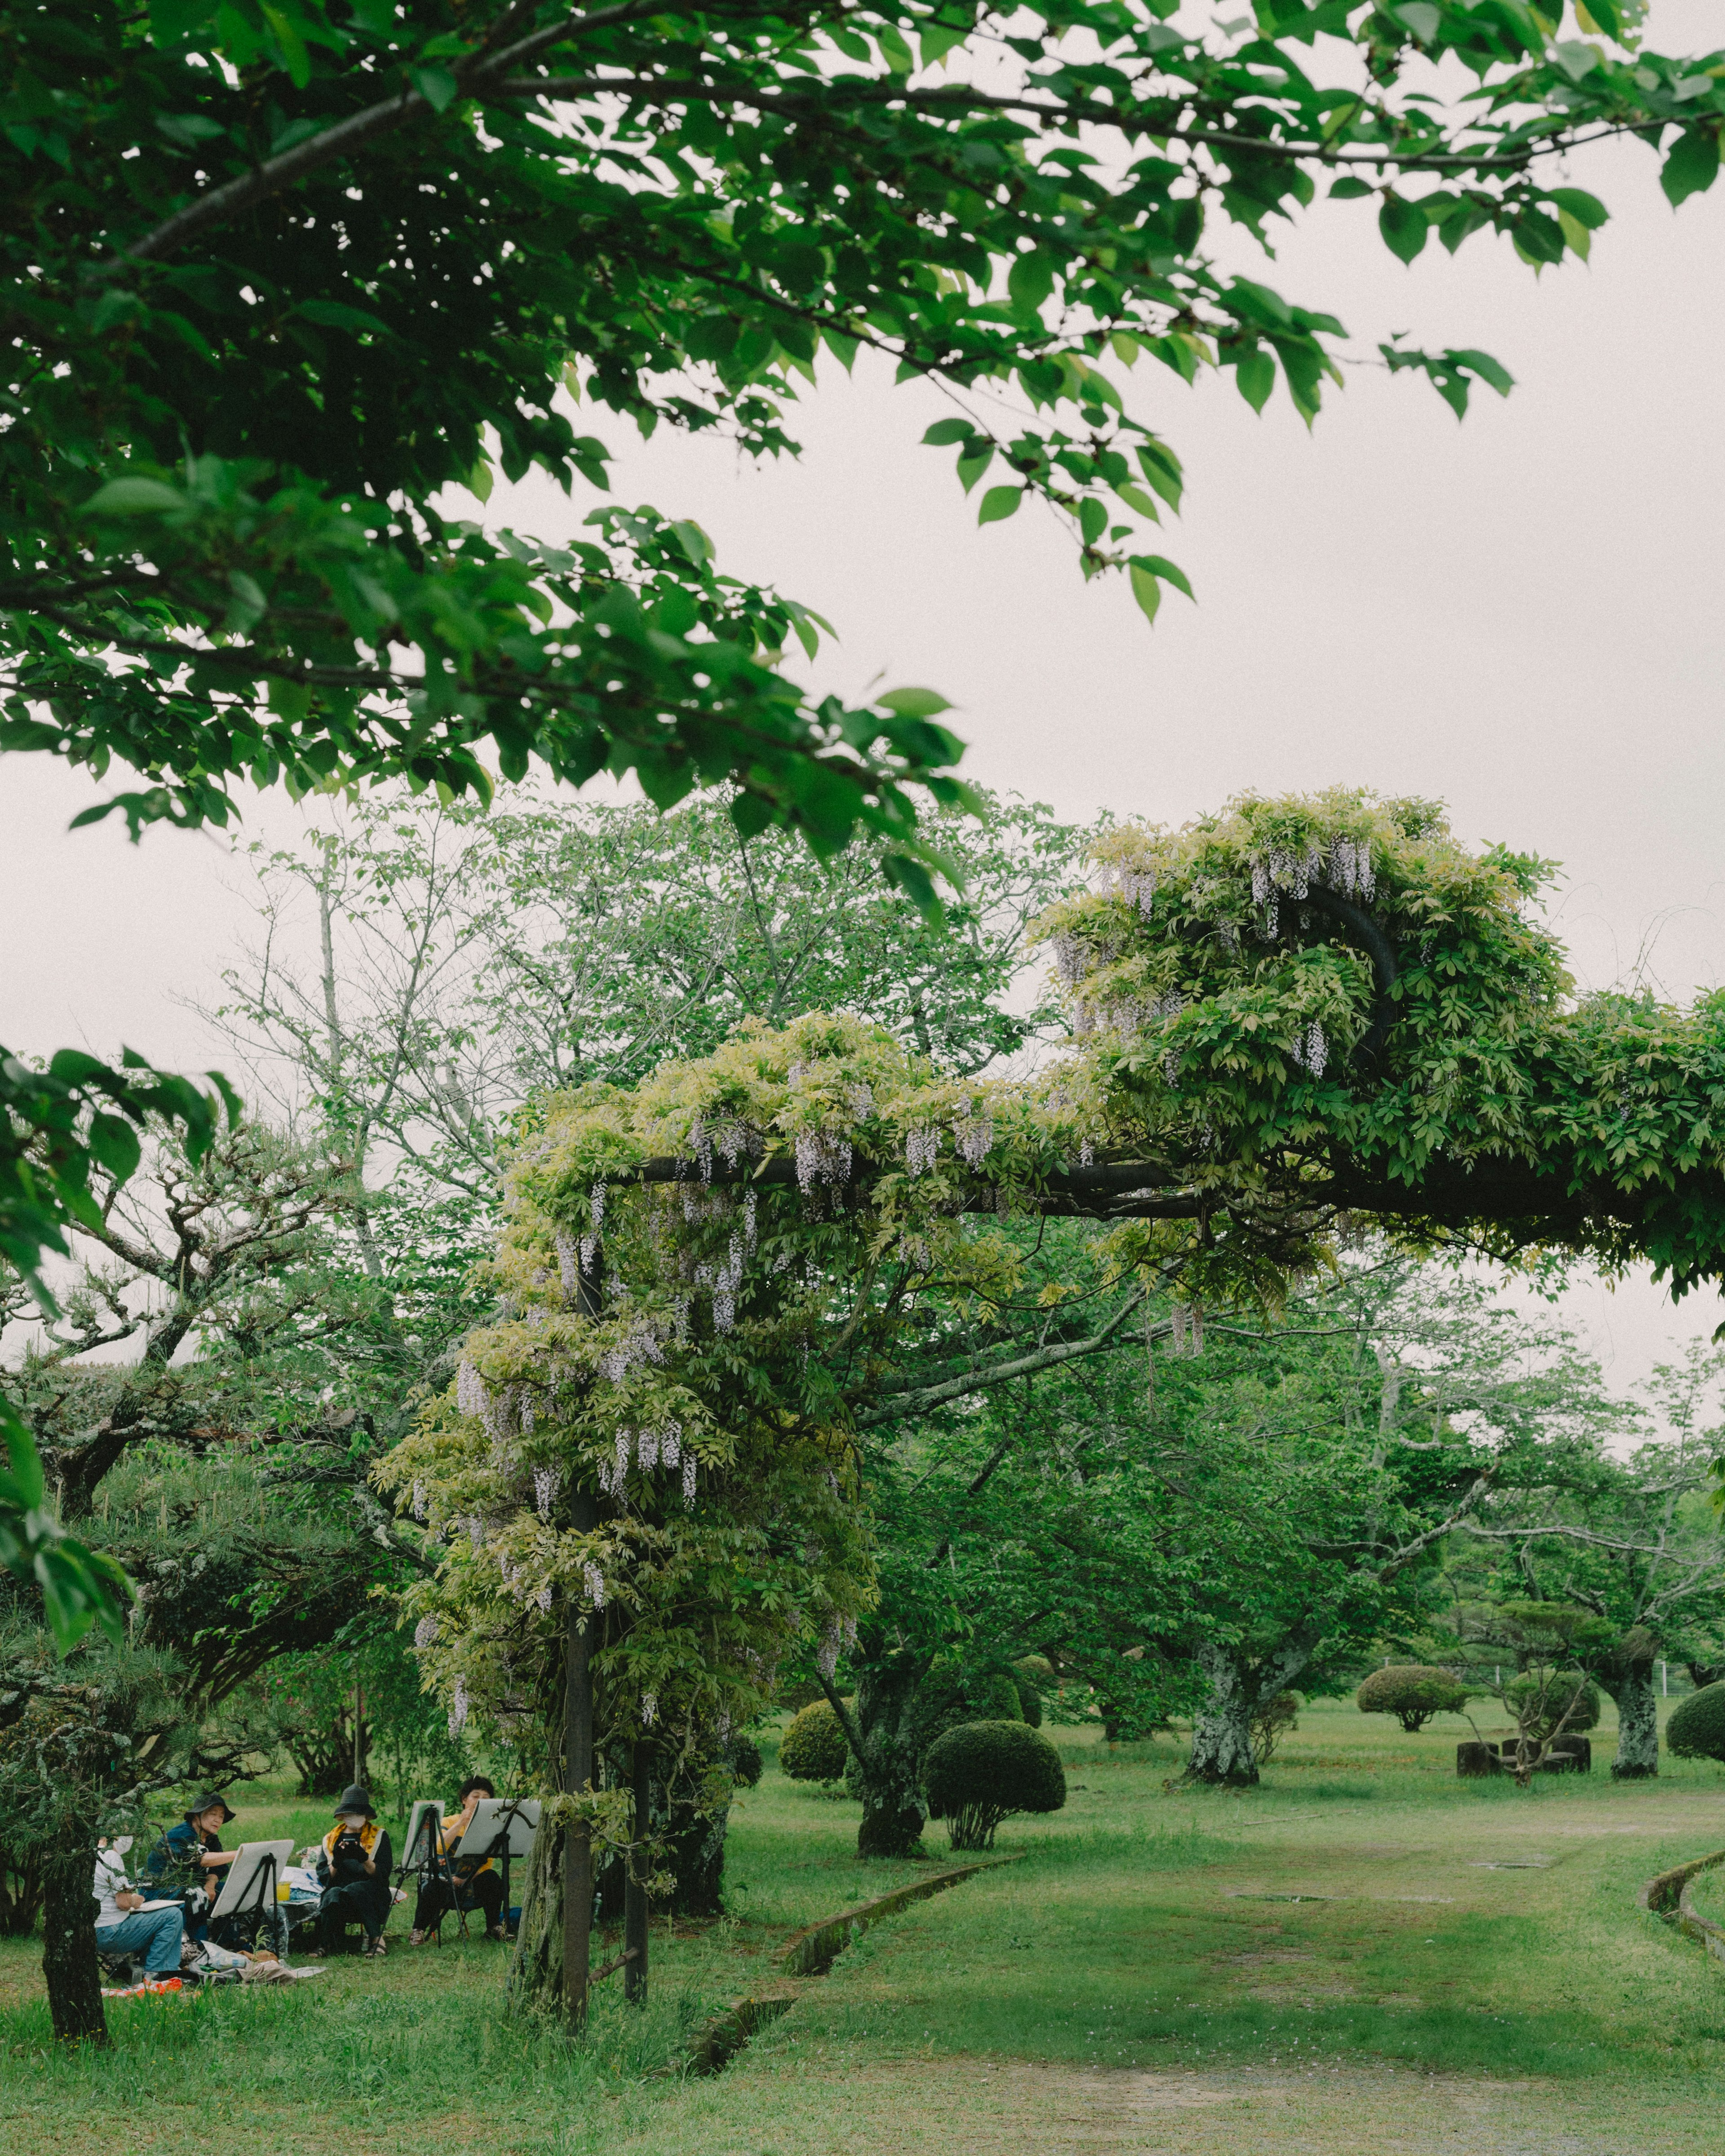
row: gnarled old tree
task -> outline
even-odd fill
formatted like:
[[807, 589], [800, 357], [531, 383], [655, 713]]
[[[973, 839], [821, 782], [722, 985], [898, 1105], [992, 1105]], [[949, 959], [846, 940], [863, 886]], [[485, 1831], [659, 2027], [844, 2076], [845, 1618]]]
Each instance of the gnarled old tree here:
[[[1498, 1591], [1528, 1597], [1531, 1604], [1584, 1613], [1592, 1620], [1571, 1658], [1615, 1700], [1620, 1723], [1613, 1777], [1633, 1780], [1657, 1775], [1659, 1748], [1656, 1670], [1661, 1657], [1703, 1666], [1717, 1651], [1722, 1598], [1725, 1598], [1725, 1526], [1712, 1502], [1721, 1431], [1705, 1419], [1725, 1369], [1720, 1353], [1695, 1345], [1681, 1365], [1661, 1367], [1647, 1390], [1668, 1434], [1636, 1445], [1625, 1459], [1596, 1447], [1568, 1455], [1532, 1488], [1497, 1495], [1466, 1522], [1466, 1533], [1489, 1551]], [[1463, 1610], [1462, 1635], [1488, 1638], [1488, 1618]]]
[[[594, 1085], [551, 1100], [518, 1154], [498, 1279], [513, 1306], [508, 1321], [471, 1339], [462, 1389], [388, 1464], [395, 1486], [419, 1493], [445, 1546], [439, 1586], [424, 1592], [429, 1663], [453, 1702], [547, 1709], [557, 1691], [584, 1716], [589, 1656], [620, 1718], [648, 1728], [675, 1684], [677, 1741], [768, 1689], [742, 1675], [685, 1577], [711, 1535], [760, 1551], [747, 1576], [782, 1643], [844, 1625], [864, 1598], [848, 1435], [884, 1385], [912, 1375], [947, 1309], [1009, 1310], [1024, 1267], [1023, 1248], [993, 1227], [1002, 1215], [1090, 1217], [1108, 1224], [1081, 1252], [1090, 1275], [1214, 1306], [1273, 1308], [1364, 1214], [1414, 1245], [1458, 1242], [1510, 1257], [1537, 1242], [1617, 1260], [1645, 1253], [1682, 1288], [1718, 1273], [1725, 1256], [1725, 1181], [1708, 1103], [1725, 1063], [1725, 1021], [1710, 1004], [1688, 1015], [1619, 998], [1572, 1003], [1558, 944], [1531, 913], [1539, 864], [1461, 848], [1432, 806], [1339, 792], [1308, 800], [1245, 801], [1173, 834], [1127, 827], [1100, 843], [1103, 887], [1055, 907], [1045, 926], [1072, 1000], [1074, 1051], [1025, 1079], [952, 1080], [860, 1020], [813, 1017], [778, 1032], [751, 1026], [707, 1059], [666, 1067], [632, 1091]], [[900, 1416], [1095, 1351], [1082, 1325], [1075, 1338], [1005, 1339], [900, 1394]], [[591, 1756], [566, 1722], [564, 1758]], [[569, 1845], [586, 1842], [577, 1787]]]
[[[327, 1647], [379, 1589], [411, 1576], [422, 1557], [368, 1484], [372, 1460], [411, 1419], [402, 1397], [437, 1359], [432, 1312], [416, 1312], [426, 1333], [408, 1346], [388, 1281], [372, 1281], [357, 1251], [352, 1217], [365, 1201], [341, 1154], [244, 1124], [209, 1137], [194, 1157], [161, 1126], [146, 1132], [145, 1163], [123, 1183], [110, 1168], [91, 1180], [87, 1212], [69, 1224], [69, 1243], [85, 1261], [16, 1366], [0, 1370], [0, 1402], [30, 1437], [56, 1511], [117, 1573], [136, 1583], [128, 1623], [112, 1646], [85, 1638], [58, 1666], [49, 1654], [32, 1583], [0, 1580], [0, 1726], [71, 1748], [81, 1787], [51, 1866], [32, 1862], [26, 1813], [6, 1812], [0, 1844], [13, 1873], [48, 1891], [79, 1871], [87, 1891], [96, 1831], [110, 1830], [139, 1792], [174, 1777], [200, 1722], [279, 1656]], [[55, 2027], [63, 2036], [90, 2034], [88, 2001], [98, 1998], [93, 1950], [80, 1918], [72, 1950], [56, 1931], [48, 1971]], [[38, 1306], [23, 1280], [0, 1274], [0, 1317], [28, 1318]], [[116, 1747], [104, 1753], [84, 1726], [114, 1732]], [[472, 1310], [457, 1301], [451, 1313], [458, 1330]]]

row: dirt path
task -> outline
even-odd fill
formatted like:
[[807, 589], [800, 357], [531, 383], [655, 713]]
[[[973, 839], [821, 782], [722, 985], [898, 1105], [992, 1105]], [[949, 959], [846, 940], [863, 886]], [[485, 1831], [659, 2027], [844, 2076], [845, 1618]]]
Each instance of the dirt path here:
[[1013, 2062], [911, 2059], [877, 2061], [845, 2073], [793, 2068], [713, 2087], [708, 2099], [660, 2118], [648, 2134], [623, 2148], [661, 2156], [1619, 2156], [1628, 2145], [1644, 2156], [1717, 2156], [1722, 2133], [1714, 2104], [1677, 2092], [1650, 2106], [1647, 2091], [1425, 2075], [1387, 2066], [1327, 2066], [1307, 2071], [1262, 2067], [1189, 2072], [1097, 2071]]

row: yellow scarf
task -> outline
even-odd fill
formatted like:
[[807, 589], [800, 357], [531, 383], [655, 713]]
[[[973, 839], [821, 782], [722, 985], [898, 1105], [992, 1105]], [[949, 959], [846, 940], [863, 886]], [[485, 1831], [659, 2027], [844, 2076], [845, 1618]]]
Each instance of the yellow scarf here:
[[375, 1820], [369, 1820], [357, 1830], [347, 1829], [339, 1820], [324, 1839], [323, 1845], [326, 1856], [333, 1866], [336, 1843], [344, 1834], [357, 1831], [364, 1855], [370, 1859], [382, 1831]]

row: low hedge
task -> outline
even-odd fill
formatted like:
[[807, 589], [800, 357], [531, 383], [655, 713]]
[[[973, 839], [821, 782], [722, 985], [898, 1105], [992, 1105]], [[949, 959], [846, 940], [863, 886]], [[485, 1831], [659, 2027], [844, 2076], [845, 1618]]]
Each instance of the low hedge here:
[[999, 1720], [962, 1724], [946, 1732], [930, 1748], [924, 1763], [924, 1784], [932, 1816], [946, 1819], [953, 1850], [983, 1850], [991, 1847], [998, 1825], [1006, 1817], [1022, 1813], [1050, 1813], [1063, 1807], [1067, 1796], [1064, 1770], [1056, 1747], [1040, 1731], [1019, 1720]]
[[1725, 1763], [1725, 1681], [1717, 1681], [1696, 1691], [1673, 1709], [1664, 1733], [1667, 1748], [1676, 1756], [1709, 1758]]
[[1445, 1669], [1424, 1665], [1393, 1665], [1373, 1672], [1358, 1687], [1357, 1704], [1363, 1713], [1394, 1713], [1407, 1732], [1417, 1733], [1431, 1717], [1440, 1712], [1461, 1712], [1470, 1697], [1466, 1688]]
[[849, 1746], [842, 1727], [829, 1702], [824, 1697], [803, 1707], [789, 1724], [780, 1743], [779, 1764], [786, 1776], [800, 1781], [834, 1782], [843, 1778], [849, 1758]]

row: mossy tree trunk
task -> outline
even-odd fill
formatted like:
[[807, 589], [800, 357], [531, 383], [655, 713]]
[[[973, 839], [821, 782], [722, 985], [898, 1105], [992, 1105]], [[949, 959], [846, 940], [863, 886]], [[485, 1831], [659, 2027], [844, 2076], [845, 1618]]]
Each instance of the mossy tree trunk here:
[[863, 1810], [856, 1850], [860, 1858], [902, 1857], [916, 1849], [927, 1817], [921, 1783], [923, 1724], [916, 1712], [918, 1692], [927, 1666], [916, 1657], [896, 1656], [883, 1663], [865, 1664], [860, 1671], [853, 1703], [846, 1707], [829, 1684], [824, 1687], [850, 1741]]
[[92, 1889], [96, 1854], [93, 1848], [54, 1854], [44, 1867], [44, 1970], [54, 2035], [61, 2041], [106, 2044], [108, 2038], [102, 2000], [95, 1929], [96, 1905]]
[[1268, 1651], [1254, 1656], [1242, 1650], [1212, 1643], [1199, 1645], [1195, 1657], [1205, 1681], [1205, 1695], [1194, 1717], [1191, 1752], [1184, 1779], [1209, 1785], [1237, 1787], [1256, 1785], [1260, 1769], [1252, 1743], [1251, 1720], [1260, 1702], [1276, 1697], [1306, 1668], [1316, 1647], [1316, 1635], [1302, 1632], [1288, 1635]]
[[508, 1984], [511, 2004], [542, 2014], [555, 2014], [561, 2008], [563, 1989], [563, 1875], [564, 1833], [549, 1817], [536, 1830], [527, 1866], [516, 1949]]
[[1651, 1659], [1645, 1662], [1635, 1661], [1604, 1679], [1616, 1703], [1619, 1720], [1618, 1751], [1611, 1770], [1614, 1779], [1656, 1779], [1659, 1770], [1659, 1745], [1656, 1699]]

